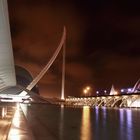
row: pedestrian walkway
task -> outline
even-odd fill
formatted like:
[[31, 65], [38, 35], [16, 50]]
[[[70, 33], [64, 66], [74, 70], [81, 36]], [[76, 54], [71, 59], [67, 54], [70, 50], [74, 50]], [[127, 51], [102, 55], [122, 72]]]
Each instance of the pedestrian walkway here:
[[14, 108], [13, 107], [5, 106], [4, 104], [0, 104], [0, 140], [4, 140], [8, 138], [7, 137], [11, 124], [14, 113]]
[[32, 133], [28, 126], [27, 121], [24, 115], [22, 110], [21, 109], [19, 105], [18, 104], [12, 121], [12, 122], [9, 133], [7, 140], [34, 140]]

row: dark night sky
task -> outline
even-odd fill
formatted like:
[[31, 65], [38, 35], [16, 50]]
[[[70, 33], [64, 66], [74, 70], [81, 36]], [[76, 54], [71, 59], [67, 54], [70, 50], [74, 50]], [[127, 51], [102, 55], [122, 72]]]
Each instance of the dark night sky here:
[[[82, 88], [87, 85], [91, 85], [93, 89], [93, 95], [96, 89], [109, 89], [113, 83], [116, 88], [128, 87], [132, 87], [136, 81], [140, 78], [140, 11], [139, 9], [140, 5], [136, 1], [124, 0], [115, 0], [113, 2], [110, 0], [41, 0], [8, 0], [9, 7], [10, 21], [15, 60], [16, 64], [23, 66], [31, 72], [35, 77], [48, 61], [57, 47], [62, 34], [63, 25], [66, 25], [67, 30], [66, 53], [66, 95], [81, 95]], [[62, 53], [61, 53], [51, 68], [39, 83], [41, 95], [48, 97], [60, 97], [61, 87], [61, 73]]]

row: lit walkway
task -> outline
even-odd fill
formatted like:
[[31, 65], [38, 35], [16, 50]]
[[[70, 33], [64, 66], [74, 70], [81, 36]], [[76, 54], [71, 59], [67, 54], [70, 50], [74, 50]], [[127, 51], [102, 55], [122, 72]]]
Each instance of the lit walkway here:
[[27, 122], [23, 113], [20, 107], [21, 106], [17, 106], [17, 109], [16, 110], [13, 118], [11, 127], [9, 132], [8, 139], [9, 140], [32, 140], [34, 139], [32, 133], [29, 129], [28, 124], [27, 126]]
[[14, 108], [12, 107], [5, 106], [5, 104], [0, 104], [0, 140], [5, 140], [7, 137], [11, 123], [14, 113]]

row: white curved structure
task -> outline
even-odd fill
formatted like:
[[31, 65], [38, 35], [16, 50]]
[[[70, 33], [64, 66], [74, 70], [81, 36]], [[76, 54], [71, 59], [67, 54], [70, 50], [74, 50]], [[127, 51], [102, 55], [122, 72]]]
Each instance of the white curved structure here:
[[0, 0], [0, 89], [10, 86], [15, 86], [16, 84], [15, 70], [14, 66], [13, 55], [11, 39], [10, 33], [9, 22], [8, 13], [7, 0]]
[[131, 92], [135, 92], [134, 93], [140, 92], [140, 79], [139, 79], [134, 86]]
[[38, 82], [44, 75], [46, 73], [53, 63], [58, 55], [61, 49], [64, 44], [66, 37], [66, 29], [64, 26], [63, 33], [60, 43], [58, 47], [49, 61], [43, 69], [34, 79], [27, 87], [26, 89], [29, 90], [31, 90]]

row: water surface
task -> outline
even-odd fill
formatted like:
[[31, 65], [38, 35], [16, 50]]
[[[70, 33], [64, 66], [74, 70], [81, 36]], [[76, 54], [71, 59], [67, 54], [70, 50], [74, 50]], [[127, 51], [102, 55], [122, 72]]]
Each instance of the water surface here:
[[86, 106], [82, 108], [76, 108], [59, 106], [42, 104], [34, 104], [30, 105], [22, 104], [22, 107], [26, 116], [26, 117], [34, 135], [37, 140], [71, 140], [140, 140], [140, 109], [120, 109], [94, 108], [90, 108]]

